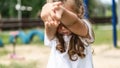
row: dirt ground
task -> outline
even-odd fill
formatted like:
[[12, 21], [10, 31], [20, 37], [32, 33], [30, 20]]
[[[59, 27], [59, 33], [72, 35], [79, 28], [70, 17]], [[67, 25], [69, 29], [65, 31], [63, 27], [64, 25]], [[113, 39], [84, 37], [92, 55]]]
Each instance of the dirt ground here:
[[[111, 45], [107, 45], [103, 44], [104, 45], [99, 45], [97, 46], [93, 45], [92, 47], [94, 51], [93, 56], [93, 60], [94, 68], [120, 68], [120, 48], [115, 48]], [[23, 62], [36, 61], [37, 63], [37, 68], [46, 68], [47, 61], [49, 56], [50, 49], [49, 47], [34, 45], [18, 45], [16, 48], [16, 58], [13, 59], [18, 60], [20, 61], [18, 62]], [[4, 47], [6, 49], [10, 51], [11, 52], [7, 55], [0, 57], [0, 63], [5, 64], [6, 64], [6, 65], [11, 63], [11, 59], [10, 57], [12, 53], [13, 48], [10, 44], [10, 46]], [[120, 43], [119, 44], [120, 46]]]

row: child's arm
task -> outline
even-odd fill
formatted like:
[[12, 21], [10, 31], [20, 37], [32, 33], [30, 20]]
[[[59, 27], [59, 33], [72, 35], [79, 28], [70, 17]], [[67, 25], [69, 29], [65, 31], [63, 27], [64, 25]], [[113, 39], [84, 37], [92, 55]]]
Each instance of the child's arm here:
[[61, 18], [62, 23], [69, 29], [74, 33], [84, 37], [88, 34], [88, 29], [86, 25], [83, 20], [79, 18], [76, 14], [61, 6], [60, 8], [62, 8], [64, 10]]
[[[41, 15], [40, 15], [43, 21], [44, 21], [45, 27], [45, 31], [47, 36], [49, 40], [53, 39], [55, 36], [56, 31], [57, 29], [58, 24], [59, 26], [59, 21], [56, 19], [56, 15], [54, 11], [51, 9], [55, 9], [54, 4], [57, 5], [55, 4], [59, 5], [60, 3], [61, 2], [57, 2], [55, 3], [46, 3], [42, 8]], [[58, 17], [57, 18], [59, 18], [59, 15], [57, 15]]]
[[50, 22], [45, 22], [45, 31], [47, 36], [49, 40], [52, 40], [55, 36], [56, 31], [59, 24], [58, 22], [52, 21]]
[[54, 14], [50, 13], [52, 19], [53, 18], [54, 18], [58, 20], [59, 21], [60, 21], [69, 29], [74, 33], [84, 37], [86, 37], [86, 36], [88, 33], [88, 29], [83, 20], [79, 18], [76, 14], [69, 10], [68, 11], [68, 7], [67, 9], [61, 5], [57, 5], [59, 6], [56, 6], [56, 8], [52, 10], [56, 12]]

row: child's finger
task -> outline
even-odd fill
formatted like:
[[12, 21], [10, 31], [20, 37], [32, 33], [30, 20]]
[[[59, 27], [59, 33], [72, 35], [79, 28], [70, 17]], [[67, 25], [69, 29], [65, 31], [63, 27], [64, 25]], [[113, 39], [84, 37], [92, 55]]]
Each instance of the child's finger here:
[[63, 10], [58, 7], [55, 6], [52, 8], [51, 15], [53, 18], [53, 19], [58, 20], [62, 19], [61, 18], [61, 16], [63, 12]]
[[59, 2], [55, 2], [54, 1], [53, 6], [57, 5], [56, 6], [62, 5], [62, 2], [58, 1]]
[[45, 26], [49, 27], [49, 22], [47, 20], [45, 23]]
[[53, 20], [53, 21], [58, 20], [59, 22], [60, 18], [60, 15], [55, 13], [56, 12], [51, 11], [50, 14], [50, 15]]
[[50, 16], [53, 20], [57, 20], [56, 14], [52, 9], [50, 12]]
[[60, 23], [60, 21], [55, 21], [56, 28]]
[[51, 16], [50, 14], [47, 18], [48, 20], [46, 21], [50, 22], [54, 20]]
[[61, 8], [59, 7], [63, 5], [61, 4], [62, 5], [58, 4], [60, 5], [53, 5], [52, 10], [55, 10], [53, 11], [58, 10]]

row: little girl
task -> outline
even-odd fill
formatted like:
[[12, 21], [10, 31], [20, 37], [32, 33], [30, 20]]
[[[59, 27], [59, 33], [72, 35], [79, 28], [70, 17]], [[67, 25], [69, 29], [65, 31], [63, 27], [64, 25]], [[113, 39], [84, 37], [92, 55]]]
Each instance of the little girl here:
[[59, 0], [60, 2], [56, 2], [57, 0], [48, 0], [50, 3], [45, 4], [42, 9], [41, 13], [41, 17], [45, 24], [45, 41], [44, 39], [45, 45], [46, 45], [51, 47], [51, 51], [48, 63], [47, 68], [93, 68], [92, 60], [92, 56], [90, 42], [91, 44], [94, 40], [94, 36], [93, 33], [92, 28], [88, 20], [84, 19], [83, 20], [84, 10], [81, 0]]

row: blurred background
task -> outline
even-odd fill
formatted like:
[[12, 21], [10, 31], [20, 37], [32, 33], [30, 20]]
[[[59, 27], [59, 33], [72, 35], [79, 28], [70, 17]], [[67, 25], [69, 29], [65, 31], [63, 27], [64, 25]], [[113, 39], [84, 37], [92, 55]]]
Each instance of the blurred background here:
[[[49, 55], [50, 50], [49, 47], [44, 46], [44, 25], [39, 15], [42, 7], [46, 2], [45, 0], [0, 0], [0, 68], [47, 68], [44, 66], [46, 66]], [[95, 32], [95, 41], [92, 45], [93, 53], [93, 63], [95, 68], [120, 68], [120, 23], [120, 0], [84, 0], [85, 10], [85, 18], [87, 18], [91, 20], [94, 32]]]

